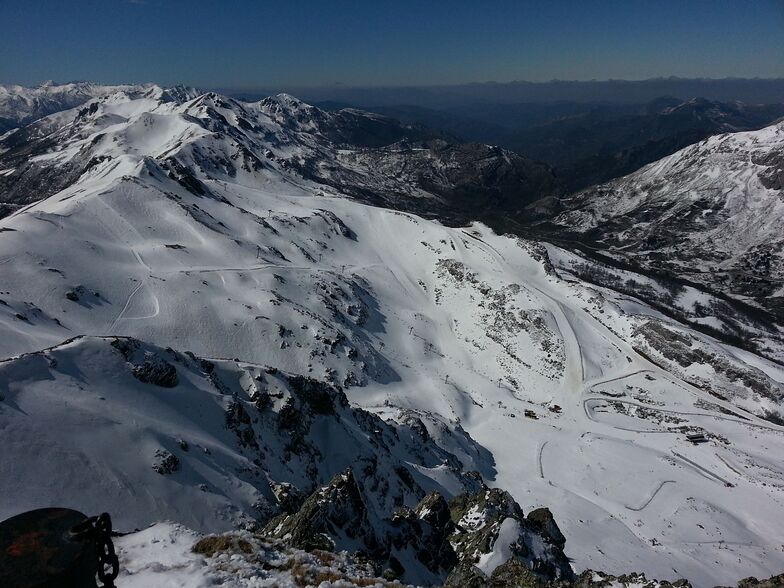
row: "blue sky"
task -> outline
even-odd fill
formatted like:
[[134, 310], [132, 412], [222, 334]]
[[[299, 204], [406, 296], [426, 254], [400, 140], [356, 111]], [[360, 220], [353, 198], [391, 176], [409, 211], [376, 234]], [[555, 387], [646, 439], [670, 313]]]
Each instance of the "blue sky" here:
[[157, 0], [0, 0], [0, 83], [32, 84], [45, 80], [88, 80], [108, 83], [150, 81], [225, 88], [293, 87], [327, 85], [424, 85], [487, 81], [571, 79], [636, 79], [674, 75], [685, 77], [784, 77], [784, 0], [598, 0], [504, 1], [418, 0], [375, 1]]

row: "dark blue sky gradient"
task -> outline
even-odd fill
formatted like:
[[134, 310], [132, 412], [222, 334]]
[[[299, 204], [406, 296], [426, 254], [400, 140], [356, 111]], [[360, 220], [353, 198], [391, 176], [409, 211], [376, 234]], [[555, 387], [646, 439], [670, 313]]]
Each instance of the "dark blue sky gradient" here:
[[292, 87], [327, 85], [424, 85], [487, 81], [571, 79], [638, 79], [674, 75], [684, 77], [784, 77], [784, 0], [696, 0], [466, 1], [406, 0], [386, 1], [144, 0], [0, 0], [0, 83], [34, 84], [47, 79], [62, 81], [81, 79], [108, 83], [149, 81], [227, 88]]

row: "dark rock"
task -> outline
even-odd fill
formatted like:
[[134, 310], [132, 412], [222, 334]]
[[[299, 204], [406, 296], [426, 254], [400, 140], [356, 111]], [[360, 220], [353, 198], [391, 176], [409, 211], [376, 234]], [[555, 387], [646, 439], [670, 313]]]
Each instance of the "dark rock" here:
[[172, 453], [164, 449], [160, 449], [155, 451], [155, 460], [152, 466], [153, 470], [162, 475], [167, 475], [176, 472], [180, 467], [180, 460]]
[[111, 341], [110, 345], [122, 354], [122, 355], [126, 361], [130, 361], [139, 346], [138, 342], [129, 338], [116, 338]]
[[178, 383], [178, 377], [176, 368], [171, 364], [152, 352], [146, 352], [143, 363], [133, 366], [132, 371], [134, 377], [143, 382], [167, 388], [175, 387]]
[[[514, 558], [523, 567], [531, 572], [533, 577], [541, 581], [570, 580], [573, 576], [573, 571], [563, 551], [564, 540], [554, 521], [548, 525], [548, 512], [545, 508], [535, 512], [533, 520], [526, 519], [522, 510], [509, 493], [499, 489], [485, 487], [476, 493], [458, 495], [449, 503], [452, 520], [457, 529], [450, 539], [460, 561], [475, 564], [481, 554], [490, 553], [498, 537], [502, 524], [508, 519], [514, 520], [519, 527], [519, 535], [510, 547]], [[510, 575], [520, 566], [510, 564]]]
[[273, 482], [270, 486], [277, 502], [282, 511], [287, 514], [292, 514], [299, 510], [304, 502], [305, 496], [293, 485], [289, 483], [281, 483]]
[[428, 571], [444, 578], [459, 561], [450, 543], [450, 537], [454, 528], [450, 516], [448, 504], [440, 493], [432, 492], [421, 500], [415, 509], [401, 508], [391, 518], [392, 529], [388, 537], [388, 549], [392, 555], [406, 553], [420, 564]]
[[314, 414], [331, 415], [335, 414], [335, 402], [348, 407], [348, 402], [343, 393], [338, 389], [317, 380], [303, 376], [298, 375], [289, 378], [288, 381], [292, 394], [301, 400]]
[[469, 562], [463, 561], [453, 568], [446, 580], [444, 584], [445, 588], [486, 588], [488, 585], [488, 578], [479, 569]]
[[784, 573], [766, 579], [760, 580], [754, 577], [750, 577], [743, 579], [738, 582], [738, 588], [780, 588], [784, 587]]
[[259, 447], [253, 427], [251, 418], [240, 400], [236, 398], [232, 398], [227, 405], [225, 416], [225, 426], [236, 434], [240, 445], [243, 447], [251, 447], [257, 449]]
[[379, 543], [368, 519], [368, 513], [352, 470], [348, 469], [333, 478], [329, 485], [314, 492], [303, 504], [299, 511], [292, 515], [283, 515], [272, 520], [263, 529], [263, 534], [277, 538], [286, 538], [293, 546], [307, 550], [319, 549], [332, 550], [343, 544], [361, 545], [369, 552], [378, 551]]
[[548, 508], [540, 508], [532, 511], [527, 515], [526, 520], [530, 522], [534, 528], [538, 530], [543, 536], [553, 544], [561, 548], [565, 547], [566, 539], [560, 530], [551, 512]]
[[427, 523], [435, 529], [443, 529], [451, 532], [452, 528], [451, 516], [449, 506], [443, 496], [438, 492], [433, 491], [422, 499], [416, 507], [415, 511], [419, 519]]

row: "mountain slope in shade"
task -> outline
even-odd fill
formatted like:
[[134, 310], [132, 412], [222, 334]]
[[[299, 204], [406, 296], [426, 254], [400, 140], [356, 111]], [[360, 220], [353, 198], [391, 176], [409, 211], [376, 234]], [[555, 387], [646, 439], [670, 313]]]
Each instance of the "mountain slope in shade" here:
[[[466, 140], [500, 146], [553, 167], [563, 191], [570, 193], [632, 173], [647, 164], [667, 156], [680, 149], [716, 134], [760, 129], [784, 118], [784, 103], [760, 104], [737, 102], [722, 102], [700, 98], [685, 100], [664, 96], [646, 103], [628, 104], [559, 102], [498, 104], [494, 103], [471, 104], [457, 109], [436, 110], [412, 106], [367, 106], [369, 110], [410, 122], [423, 124], [447, 130]], [[326, 102], [323, 108], [335, 110], [346, 105]]]
[[[76, 121], [77, 112], [52, 124], [52, 149], [34, 155], [35, 174], [66, 171], [77, 162], [96, 162], [49, 198], [19, 208], [0, 221], [0, 353], [4, 358], [0, 437], [14, 455], [0, 479], [56, 480], [31, 493], [17, 484], [3, 489], [1, 505], [9, 512], [43, 503], [67, 503], [92, 512], [79, 481], [106, 473], [106, 481], [120, 478], [114, 458], [161, 492], [123, 495], [129, 525], [149, 523], [151, 512], [204, 529], [261, 515], [253, 507], [258, 494], [269, 498], [270, 481], [235, 468], [250, 459], [239, 442], [258, 434], [270, 449], [267, 465], [273, 479], [306, 492], [329, 476], [309, 446], [333, 458], [335, 467], [363, 458], [376, 442], [384, 474], [401, 463], [421, 489], [457, 494], [465, 471], [477, 470], [488, 485], [505, 489], [526, 512], [545, 505], [553, 511], [576, 570], [639, 571], [658, 578], [688, 577], [697, 585], [728, 584], [748, 575], [769, 576], [782, 569], [782, 428], [766, 419], [782, 411], [784, 373], [777, 364], [694, 331], [628, 295], [589, 284], [569, 270], [571, 254], [557, 247], [494, 233], [481, 223], [452, 228], [407, 213], [369, 206], [303, 174], [300, 159], [323, 149], [323, 125], [316, 114], [285, 96], [244, 106], [214, 94], [184, 101], [114, 95]], [[283, 377], [260, 372], [268, 366], [288, 375], [310, 377], [346, 394], [341, 419], [314, 417], [303, 444], [302, 466], [287, 472], [275, 448], [286, 438], [279, 429], [229, 411], [241, 432], [225, 427], [228, 404], [234, 396], [249, 404], [260, 375], [269, 386]], [[413, 499], [418, 492], [399, 486], [403, 476], [380, 476], [371, 500]], [[500, 523], [498, 551], [480, 561], [490, 568], [512, 548], [514, 523]], [[140, 346], [129, 353], [110, 345], [115, 336], [132, 336]], [[329, 149], [320, 165], [346, 177], [348, 163], [335, 162]], [[414, 196], [422, 203], [440, 198], [420, 186]], [[702, 432], [708, 443], [688, 445], [685, 434]], [[290, 390], [285, 385], [271, 412], [279, 414]], [[381, 439], [358, 423], [380, 423]], [[357, 177], [378, 177], [358, 162]], [[175, 455], [182, 469], [167, 475], [175, 462], [158, 448]], [[196, 452], [196, 445], [210, 445], [211, 455]], [[123, 482], [106, 483], [122, 495]], [[217, 372], [224, 391], [209, 378]], [[57, 420], [62, 405], [73, 407]]]
[[[390, 425], [372, 414], [350, 407], [341, 391], [328, 383], [266, 367], [228, 361], [215, 361], [146, 345], [129, 338], [79, 338], [59, 346], [0, 364], [0, 376], [5, 394], [4, 433], [17, 451], [32, 454], [50, 452], [49, 460], [57, 472], [16, 468], [12, 463], [4, 478], [4, 495], [18, 494], [14, 506], [4, 501], [2, 518], [12, 515], [12, 510], [32, 508], [47, 500], [55, 489], [85, 509], [115, 511], [116, 526], [126, 529], [148, 525], [158, 520], [175, 519], [196, 529], [216, 531], [232, 528], [238, 521], [269, 517], [279, 512], [281, 484], [290, 484], [306, 495], [349, 466], [364, 470], [361, 482], [370, 512], [377, 518], [399, 505], [416, 503], [430, 490], [439, 489], [449, 496], [472, 486], [464, 481], [455, 456], [428, 442], [413, 427]], [[492, 461], [464, 434], [453, 441], [464, 449], [467, 469], [473, 456], [486, 473], [492, 472]], [[85, 468], [102, 473], [98, 476], [71, 476], [69, 470]], [[425, 420], [436, 431], [445, 426], [436, 420]], [[426, 428], [423, 421], [412, 419], [411, 423]]]

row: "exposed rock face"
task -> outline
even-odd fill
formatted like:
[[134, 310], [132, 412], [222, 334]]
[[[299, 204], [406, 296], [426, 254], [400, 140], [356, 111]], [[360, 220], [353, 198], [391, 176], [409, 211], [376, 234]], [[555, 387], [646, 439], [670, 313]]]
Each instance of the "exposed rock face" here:
[[296, 513], [275, 518], [262, 530], [265, 535], [284, 540], [299, 548], [358, 551], [374, 561], [379, 570], [386, 570], [386, 574], [411, 582], [457, 586], [485, 586], [518, 585], [503, 583], [514, 579], [536, 584], [550, 581], [570, 581], [575, 577], [562, 550], [565, 540], [548, 509], [538, 509], [525, 518], [519, 506], [507, 492], [483, 486], [478, 492], [463, 494], [449, 502], [438, 492], [430, 492], [413, 508], [404, 507], [381, 518], [368, 510], [353, 473], [350, 469], [335, 477], [327, 486], [314, 492]]
[[[441, 494], [432, 491], [413, 509], [404, 508], [397, 511], [391, 516], [391, 528], [387, 533], [387, 550], [390, 569], [402, 577], [437, 578], [444, 578], [458, 561], [457, 556], [450, 543], [450, 537], [454, 529], [450, 518], [448, 504]], [[425, 568], [420, 571], [415, 568]]]
[[171, 474], [178, 470], [180, 467], [180, 460], [172, 453], [166, 450], [157, 450], [155, 453], [155, 460], [152, 467], [154, 471], [162, 475]]
[[157, 355], [150, 353], [146, 353], [142, 363], [135, 365], [132, 369], [133, 375], [142, 382], [148, 383], [163, 387], [170, 388], [175, 387], [178, 382], [177, 372], [175, 367]]
[[349, 469], [335, 476], [329, 484], [313, 493], [296, 513], [271, 520], [264, 529], [264, 533], [270, 536], [284, 539], [296, 547], [308, 550], [316, 549], [333, 550], [338, 546], [339, 550], [353, 545], [353, 551], [366, 551], [372, 553], [378, 549], [375, 533], [369, 521], [368, 513], [352, 471]]
[[685, 579], [676, 580], [672, 582], [664, 580], [648, 579], [645, 574], [635, 572], [616, 576], [602, 572], [597, 572], [590, 570], [585, 570], [576, 580], [572, 586], [575, 588], [603, 588], [607, 587], [628, 588], [691, 588], [690, 582]]
[[136, 379], [142, 382], [166, 388], [176, 387], [178, 383], [178, 377], [176, 368], [164, 358], [160, 352], [151, 350], [144, 350], [138, 341], [128, 338], [116, 338], [111, 340], [111, 346], [123, 356], [131, 368], [131, 372]]
[[298, 489], [291, 484], [287, 483], [282, 483], [272, 482], [270, 485], [273, 493], [282, 512], [286, 514], [292, 514], [299, 510], [306, 498]]
[[[470, 562], [464, 561], [454, 567], [445, 581], [444, 587], [449, 588], [487, 588], [489, 580], [485, 574]], [[499, 569], [504, 566], [499, 566]]]
[[460, 560], [474, 564], [489, 576], [505, 561], [497, 556], [507, 551], [513, 560], [517, 560], [536, 578], [543, 580], [570, 580], [573, 576], [572, 568], [563, 552], [565, 540], [548, 509], [537, 509], [525, 517], [522, 510], [509, 493], [499, 489], [486, 487], [477, 493], [458, 496], [450, 502], [451, 517], [457, 526], [451, 540]]
[[738, 583], [738, 588], [780, 588], [784, 586], [784, 574], [780, 574], [766, 579], [760, 580], [754, 577], [745, 578]]
[[548, 541], [562, 549], [565, 545], [566, 539], [561, 532], [552, 514], [547, 507], [534, 510], [528, 513], [526, 520], [532, 524]]
[[243, 447], [251, 447], [255, 449], [259, 447], [255, 435], [251, 419], [243, 404], [233, 397], [229, 402], [226, 411], [225, 423], [227, 428], [231, 430], [236, 434], [239, 444]]

